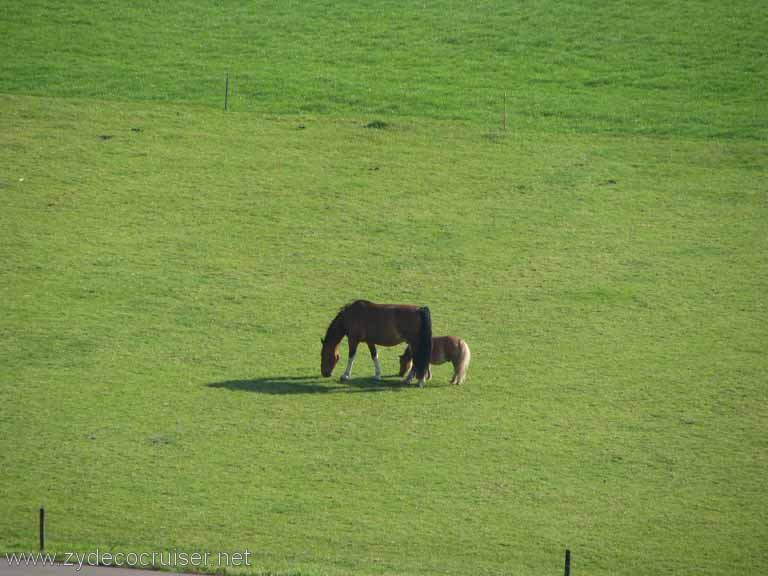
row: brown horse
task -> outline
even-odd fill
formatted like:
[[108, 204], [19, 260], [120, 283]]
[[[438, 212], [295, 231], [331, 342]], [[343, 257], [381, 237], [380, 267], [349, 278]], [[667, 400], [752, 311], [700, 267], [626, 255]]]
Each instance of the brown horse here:
[[[430, 364], [441, 364], [449, 361], [453, 363], [454, 373], [451, 384], [462, 384], [465, 378], [471, 355], [469, 347], [465, 341], [455, 336], [444, 336], [432, 338], [432, 349], [430, 359]], [[412, 370], [413, 356], [410, 346], [408, 346], [400, 357], [400, 377]], [[427, 367], [427, 380], [431, 379], [431, 368]]]
[[381, 379], [381, 373], [376, 346], [394, 346], [406, 341], [413, 352], [414, 369], [406, 381], [409, 383], [415, 373], [421, 388], [428, 367], [432, 341], [431, 317], [429, 308], [409, 305], [376, 304], [362, 299], [343, 306], [328, 327], [322, 342], [321, 359], [321, 372], [324, 377], [330, 377], [339, 357], [340, 341], [347, 335], [349, 350], [348, 365], [340, 380], [345, 381], [349, 379], [358, 344], [362, 342], [367, 343], [374, 363], [375, 379]]

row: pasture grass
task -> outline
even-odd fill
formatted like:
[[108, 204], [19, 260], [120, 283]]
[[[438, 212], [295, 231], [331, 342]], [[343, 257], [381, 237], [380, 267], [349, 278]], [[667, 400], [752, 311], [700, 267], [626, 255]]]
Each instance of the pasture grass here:
[[[656, 572], [701, 573], [748, 572], [764, 558], [765, 395], [766, 241], [763, 147], [751, 144], [526, 134], [488, 140], [482, 130], [423, 123], [386, 130], [368, 130], [362, 121], [297, 121], [185, 108], [4, 96], [2, 138], [7, 162], [3, 187], [3, 288], [2, 549], [15, 550], [34, 546], [36, 506], [48, 506], [50, 543], [55, 549], [251, 550], [260, 567], [313, 573], [538, 573], [558, 570], [564, 547], [575, 549], [575, 566], [588, 573]], [[430, 304], [436, 334], [460, 334], [473, 346], [473, 361], [465, 387], [449, 387], [450, 367], [437, 367], [433, 383], [420, 391], [397, 384], [397, 351], [381, 351], [386, 382], [373, 384], [371, 362], [361, 353], [350, 388], [319, 378], [319, 338], [339, 305], [356, 297]]]
[[[759, 105], [766, 78], [764, 42], [757, 34], [762, 5], [607, 5], [585, 20], [581, 5], [523, 4], [513, 13], [442, 4], [433, 9], [385, 4], [318, 15], [319, 5], [248, 10], [245, 4], [10, 4], [4, 7], [0, 93], [0, 551], [34, 550], [37, 509], [47, 506], [49, 547], [56, 551], [252, 551], [250, 574], [537, 574], [561, 572], [563, 550], [573, 549], [575, 574], [756, 574], [765, 563], [768, 454], [765, 430], [768, 261], [765, 118]], [[465, 386], [452, 388], [447, 365], [424, 390], [401, 386], [395, 377], [398, 349], [381, 350], [385, 382], [372, 382], [372, 364], [361, 349], [349, 387], [319, 376], [319, 338], [340, 305], [358, 298], [430, 305], [436, 334], [459, 334], [471, 344], [473, 359]], [[465, 103], [496, 101], [496, 87], [514, 78], [524, 90], [509, 89], [509, 130], [499, 130], [499, 109]], [[226, 64], [235, 80], [234, 113], [220, 111], [217, 74]], [[488, 55], [509, 42], [508, 68]], [[352, 77], [368, 69], [369, 91]], [[249, 69], [260, 89], [244, 91]], [[248, 66], [259, 49], [265, 66]], [[336, 84], [311, 78], [333, 72]], [[360, 53], [344, 49], [365, 37]]]
[[6, 1], [0, 21], [0, 92], [108, 100], [177, 103], [222, 108], [226, 74], [230, 76], [232, 109], [267, 114], [298, 114], [347, 117], [438, 119], [497, 128], [502, 122], [505, 92], [510, 123], [536, 130], [593, 131], [605, 134], [764, 139], [768, 136], [764, 100], [768, 87], [768, 55], [765, 38], [768, 4], [755, 1], [728, 3], [707, 0], [687, 3], [570, 1], [509, 3], [497, 0], [470, 4], [456, 0], [407, 4], [390, 0], [264, 4], [246, 1], [102, 2], [53, 3], [39, 0]]

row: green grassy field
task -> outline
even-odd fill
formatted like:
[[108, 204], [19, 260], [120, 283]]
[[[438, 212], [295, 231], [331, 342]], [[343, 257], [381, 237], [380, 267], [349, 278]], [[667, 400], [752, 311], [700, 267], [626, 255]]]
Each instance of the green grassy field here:
[[[553, 3], [412, 5], [196, 3], [8, 3], [0, 9], [0, 540], [0, 552], [36, 549], [37, 507], [46, 505], [51, 551], [250, 551], [252, 566], [243, 573], [288, 575], [559, 574], [566, 546], [573, 551], [573, 574], [757, 574], [768, 561], [767, 429], [768, 156], [766, 7], [762, 4]], [[424, 390], [401, 386], [395, 375], [400, 348], [380, 350], [386, 381], [376, 384], [368, 354], [359, 354], [350, 387], [319, 377], [319, 339], [340, 305], [356, 298], [430, 305], [435, 334], [458, 334], [471, 344], [473, 357], [465, 386], [449, 387], [450, 366], [439, 367]], [[230, 73], [232, 111], [222, 112], [224, 75]], [[509, 125], [501, 128], [506, 91]], [[387, 129], [365, 128], [378, 119]]]

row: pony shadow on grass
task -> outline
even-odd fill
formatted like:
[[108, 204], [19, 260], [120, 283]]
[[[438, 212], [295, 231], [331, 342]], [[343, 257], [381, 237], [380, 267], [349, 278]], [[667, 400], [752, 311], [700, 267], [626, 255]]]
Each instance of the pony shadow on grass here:
[[232, 380], [212, 383], [205, 385], [210, 388], [223, 388], [234, 391], [243, 391], [264, 394], [284, 395], [295, 394], [317, 394], [334, 393], [395, 391], [413, 387], [403, 385], [400, 379], [375, 380], [371, 378], [353, 378], [344, 383], [339, 382], [339, 378], [327, 379], [322, 379], [316, 376], [268, 376], [249, 379]]

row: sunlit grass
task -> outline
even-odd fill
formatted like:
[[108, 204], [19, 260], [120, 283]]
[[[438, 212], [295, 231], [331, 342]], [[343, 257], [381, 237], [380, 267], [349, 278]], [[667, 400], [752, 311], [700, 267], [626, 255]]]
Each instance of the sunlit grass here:
[[[328, 6], [196, 3], [93, 5], [13, 2], [0, 17], [0, 199], [0, 551], [35, 549], [37, 508], [47, 506], [49, 549], [60, 551], [251, 551], [252, 574], [559, 574], [565, 547], [572, 549], [576, 574], [753, 574], [766, 560], [766, 329], [767, 249], [764, 39], [759, 31], [763, 5], [534, 5]], [[384, 383], [372, 382], [372, 362], [361, 353], [349, 387], [319, 377], [319, 338], [341, 304], [357, 298], [430, 305], [436, 334], [458, 334], [473, 346], [467, 384], [450, 387], [451, 366], [435, 367], [435, 379], [424, 390], [402, 387], [395, 375], [399, 350], [381, 349]], [[231, 112], [222, 111], [225, 72], [232, 78]], [[507, 91], [508, 127], [502, 130], [503, 92]]]

